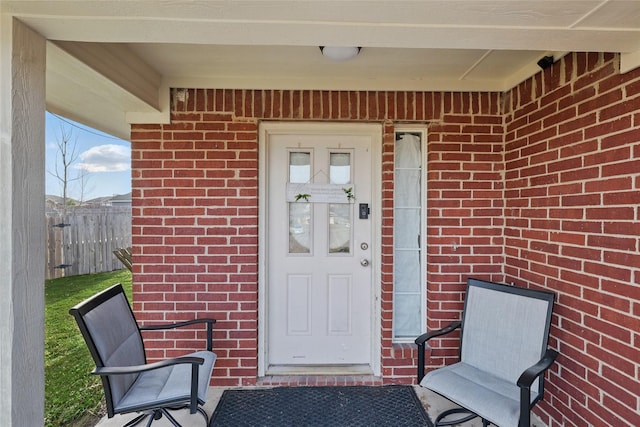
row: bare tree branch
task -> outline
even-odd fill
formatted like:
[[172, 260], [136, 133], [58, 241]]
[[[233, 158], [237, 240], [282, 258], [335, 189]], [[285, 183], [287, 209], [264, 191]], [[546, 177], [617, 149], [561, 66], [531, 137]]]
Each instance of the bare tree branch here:
[[71, 174], [73, 164], [77, 162], [79, 155], [77, 148], [77, 136], [74, 137], [72, 129], [60, 123], [60, 133], [56, 142], [57, 146], [55, 169], [53, 172], [49, 171], [58, 181], [61, 187], [63, 203], [63, 207], [65, 214], [70, 201], [69, 192], [70, 183], [80, 180], [81, 193], [81, 197], [80, 201], [82, 201], [88, 178], [88, 172], [83, 170], [74, 175]]

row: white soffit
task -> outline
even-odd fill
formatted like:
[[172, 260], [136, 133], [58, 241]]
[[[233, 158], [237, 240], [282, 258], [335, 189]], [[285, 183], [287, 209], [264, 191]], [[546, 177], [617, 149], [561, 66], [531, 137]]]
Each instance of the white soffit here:
[[[552, 54], [557, 58], [564, 52], [576, 51], [620, 53], [622, 72], [640, 67], [640, 0], [499, 0], [405, 0], [387, 1], [365, 0], [323, 1], [264, 0], [154, 1], [4, 1], [0, 2], [1, 13], [14, 15], [60, 47], [52, 50], [47, 100], [70, 118], [74, 115], [98, 123], [116, 120], [115, 116], [144, 121], [167, 119], [167, 89], [172, 86], [292, 89], [505, 91], [539, 71], [536, 62], [543, 56]], [[319, 45], [362, 46], [361, 54], [352, 61], [338, 64], [327, 61], [319, 52]], [[101, 107], [82, 105], [101, 100]], [[104, 124], [100, 129], [115, 127]]]

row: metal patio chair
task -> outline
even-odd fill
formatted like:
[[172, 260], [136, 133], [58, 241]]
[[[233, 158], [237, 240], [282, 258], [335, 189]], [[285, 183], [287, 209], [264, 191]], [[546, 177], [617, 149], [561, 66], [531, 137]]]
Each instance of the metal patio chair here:
[[[105, 395], [108, 418], [120, 413], [141, 413], [128, 423], [128, 427], [136, 425], [149, 416], [147, 426], [164, 415], [175, 426], [181, 426], [167, 410], [188, 408], [191, 414], [198, 412], [203, 415], [208, 426], [209, 418], [203, 408], [216, 356], [212, 351], [212, 330], [215, 319], [198, 319], [166, 325], [138, 326], [121, 284], [117, 284], [99, 293], [70, 309], [70, 313], [75, 319], [97, 367], [91, 372], [101, 377]], [[147, 364], [141, 331], [178, 328], [199, 323], [206, 324], [207, 337], [206, 350], [154, 363]]]
[[[474, 279], [468, 279], [465, 302], [461, 321], [454, 322], [442, 329], [421, 335], [414, 341], [418, 346], [418, 381], [420, 385], [439, 394], [460, 406], [442, 413], [436, 418], [436, 426], [454, 425], [481, 416], [484, 427], [493, 424], [500, 427], [530, 427], [530, 410], [544, 395], [544, 374], [558, 356], [557, 351], [547, 348], [554, 297], [553, 293], [510, 286]], [[428, 340], [447, 334], [460, 328], [460, 362], [424, 373], [424, 358], [425, 346]]]

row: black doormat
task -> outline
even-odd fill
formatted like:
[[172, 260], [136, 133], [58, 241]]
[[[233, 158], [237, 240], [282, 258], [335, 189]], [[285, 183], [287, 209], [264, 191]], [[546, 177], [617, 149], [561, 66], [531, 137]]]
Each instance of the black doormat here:
[[403, 426], [420, 427], [433, 425], [411, 386], [328, 386], [326, 387], [278, 387], [269, 389], [229, 390], [224, 391], [211, 419], [210, 427], [240, 427], [244, 426], [259, 427], [270, 427], [301, 426], [312, 427], [327, 426], [338, 427]]

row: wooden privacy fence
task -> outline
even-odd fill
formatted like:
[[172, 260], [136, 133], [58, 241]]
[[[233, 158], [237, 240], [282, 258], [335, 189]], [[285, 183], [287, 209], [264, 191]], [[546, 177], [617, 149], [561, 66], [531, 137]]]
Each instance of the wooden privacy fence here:
[[46, 279], [110, 271], [122, 269], [123, 265], [113, 253], [117, 249], [131, 247], [131, 207], [103, 207], [101, 208], [81, 208], [69, 209], [66, 214], [59, 211], [47, 211], [46, 216]]

